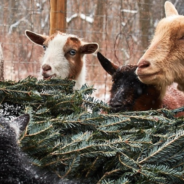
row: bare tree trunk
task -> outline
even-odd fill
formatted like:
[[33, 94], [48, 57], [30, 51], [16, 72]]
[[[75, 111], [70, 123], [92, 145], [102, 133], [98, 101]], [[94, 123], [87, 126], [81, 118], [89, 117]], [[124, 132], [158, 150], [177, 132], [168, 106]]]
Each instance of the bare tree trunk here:
[[[101, 33], [103, 33], [104, 19], [104, 17], [106, 12], [106, 3], [103, 2], [105, 1], [99, 0], [97, 2], [96, 12], [95, 13], [93, 27], [93, 32], [95, 29], [95, 33], [96, 31], [100, 34], [94, 33], [92, 39], [93, 41], [97, 41], [97, 43], [100, 39], [102, 42], [102, 38], [103, 38]], [[104, 16], [102, 16], [103, 14]]]
[[139, 0], [138, 7], [139, 5], [139, 15], [140, 15], [139, 19], [140, 31], [142, 32], [141, 43], [143, 49], [147, 49], [147, 48], [149, 44], [149, 30], [151, 26], [150, 25], [151, 22], [150, 21], [151, 8], [152, 4], [152, 0]]

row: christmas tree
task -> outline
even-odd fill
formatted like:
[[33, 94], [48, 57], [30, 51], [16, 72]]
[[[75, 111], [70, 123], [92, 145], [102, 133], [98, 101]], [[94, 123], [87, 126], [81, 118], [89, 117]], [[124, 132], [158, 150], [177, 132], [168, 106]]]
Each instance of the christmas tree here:
[[92, 184], [125, 184], [132, 183], [140, 184], [165, 183], [171, 183], [175, 184], [184, 183], [184, 173], [183, 169], [184, 161], [184, 143], [183, 118], [175, 118], [175, 113], [183, 111], [184, 108], [173, 110], [162, 109], [142, 112], [129, 112], [111, 113], [108, 104], [96, 99], [90, 95], [95, 91], [92, 87], [84, 86], [79, 91], [73, 91], [74, 81], [68, 80], [53, 79], [49, 80], [38, 80], [32, 77], [29, 77], [21, 81], [16, 82], [12, 81], [8, 81], [0, 82], [0, 89], [1, 113], [8, 117], [15, 116], [26, 113], [31, 114], [31, 119], [28, 126], [19, 141], [22, 150], [28, 154], [32, 160], [33, 164], [56, 173], [58, 177], [71, 179], [75, 178], [84, 180]]

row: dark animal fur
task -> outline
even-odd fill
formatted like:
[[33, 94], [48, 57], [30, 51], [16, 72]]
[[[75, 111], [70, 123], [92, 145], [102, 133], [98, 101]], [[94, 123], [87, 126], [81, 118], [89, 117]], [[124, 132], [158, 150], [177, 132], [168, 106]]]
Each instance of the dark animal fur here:
[[[16, 133], [15, 129], [10, 126], [9, 122], [6, 121], [2, 118], [0, 118], [0, 183], [3, 184], [78, 184], [82, 182], [73, 181], [69, 181], [58, 179], [60, 178], [55, 175], [47, 172], [41, 171], [30, 163], [27, 156], [22, 152], [17, 144]], [[28, 115], [24, 115], [20, 117], [16, 120], [20, 123], [21, 123], [20, 130], [23, 130], [25, 126], [28, 122], [29, 121], [29, 117]]]

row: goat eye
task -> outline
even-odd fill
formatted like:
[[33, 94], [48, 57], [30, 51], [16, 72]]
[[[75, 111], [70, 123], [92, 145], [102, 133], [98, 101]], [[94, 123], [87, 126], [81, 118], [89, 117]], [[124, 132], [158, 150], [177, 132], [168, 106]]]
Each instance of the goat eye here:
[[46, 45], [43, 45], [43, 49], [46, 50], [47, 46], [46, 48]]
[[76, 50], [72, 49], [69, 51], [69, 53], [72, 57], [73, 56], [76, 54]]

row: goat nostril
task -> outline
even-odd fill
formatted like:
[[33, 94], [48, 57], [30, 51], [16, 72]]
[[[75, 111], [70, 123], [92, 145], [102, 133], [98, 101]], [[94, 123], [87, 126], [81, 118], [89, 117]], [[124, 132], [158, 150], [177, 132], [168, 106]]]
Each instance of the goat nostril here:
[[51, 70], [51, 66], [46, 64], [45, 63], [42, 67], [43, 71], [47, 71]]
[[145, 61], [141, 61], [138, 66], [140, 68], [146, 68], [150, 66], [150, 62], [143, 60]]

